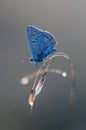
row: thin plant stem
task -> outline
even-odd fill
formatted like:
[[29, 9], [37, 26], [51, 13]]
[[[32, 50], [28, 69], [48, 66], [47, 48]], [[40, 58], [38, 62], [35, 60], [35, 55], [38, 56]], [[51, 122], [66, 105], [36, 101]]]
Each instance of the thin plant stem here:
[[[34, 89], [39, 75], [41, 70], [45, 65], [48, 62], [48, 64], [46, 68], [45, 71], [47, 71], [49, 67], [50, 63], [54, 57], [55, 58], [55, 57], [60, 57], [60, 56], [66, 58], [67, 60], [70, 61], [70, 59], [67, 54], [60, 52], [54, 54], [54, 55], [52, 55], [52, 56], [47, 58], [46, 61], [41, 65], [40, 69], [39, 69], [36, 77], [32, 89]], [[48, 61], [49, 61], [49, 62]]]
[[[28, 84], [31, 80], [37, 76], [38, 71], [36, 71], [32, 73], [23, 77], [20, 81], [20, 83], [24, 85], [23, 80], [25, 79], [29, 81], [25, 84]], [[54, 73], [62, 75], [64, 72], [65, 71], [59, 70], [61, 69], [49, 68], [47, 71], [47, 72]], [[41, 69], [40, 73], [39, 74], [40, 76], [43, 72], [44, 74], [45, 69]]]

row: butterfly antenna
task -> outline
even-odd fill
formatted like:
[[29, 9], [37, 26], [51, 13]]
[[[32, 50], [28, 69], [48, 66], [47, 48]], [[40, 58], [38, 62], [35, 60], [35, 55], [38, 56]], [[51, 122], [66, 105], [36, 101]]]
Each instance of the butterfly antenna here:
[[22, 63], [27, 62], [29, 61], [29, 57], [25, 57], [22, 59], [18, 59], [18, 61]]

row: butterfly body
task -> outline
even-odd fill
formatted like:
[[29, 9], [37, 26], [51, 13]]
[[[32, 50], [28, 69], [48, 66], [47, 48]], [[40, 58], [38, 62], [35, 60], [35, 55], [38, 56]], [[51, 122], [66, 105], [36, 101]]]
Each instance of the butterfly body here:
[[27, 35], [28, 43], [28, 47], [31, 53], [32, 57], [31, 61], [35, 63], [42, 62], [43, 62], [44, 59], [50, 55], [56, 52], [55, 46], [57, 43], [57, 42], [55, 38], [50, 32], [44, 31], [34, 26], [30, 25], [27, 27]]

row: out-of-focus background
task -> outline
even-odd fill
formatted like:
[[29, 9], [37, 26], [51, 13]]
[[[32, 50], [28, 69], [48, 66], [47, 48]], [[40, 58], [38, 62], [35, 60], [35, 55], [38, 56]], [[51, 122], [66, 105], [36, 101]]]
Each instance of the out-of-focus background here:
[[[1, 0], [0, 3], [0, 130], [42, 130], [46, 129], [47, 130], [82, 130], [80, 129], [86, 130], [86, 71], [86, 0]], [[28, 62], [21, 63], [20, 60], [26, 57], [30, 58], [30, 54], [27, 47], [26, 30], [26, 25], [34, 25], [44, 30], [47, 30], [54, 34], [56, 38], [60, 43], [65, 43], [57, 45], [57, 50], [67, 53], [70, 57], [74, 65], [76, 76], [76, 95], [75, 102], [73, 110], [71, 110], [70, 105], [69, 98], [70, 88], [71, 86], [69, 78], [64, 78], [59, 75], [53, 74], [49, 74], [42, 92], [40, 94], [37, 98], [36, 102], [34, 106], [32, 114], [30, 114], [30, 108], [27, 101], [29, 92], [32, 86], [33, 81], [29, 85], [23, 86], [20, 83], [20, 79], [24, 76], [33, 72], [39, 68], [30, 63], [30, 59]], [[68, 63], [62, 58], [58, 58], [53, 60], [53, 66], [68, 72], [69, 68]]]

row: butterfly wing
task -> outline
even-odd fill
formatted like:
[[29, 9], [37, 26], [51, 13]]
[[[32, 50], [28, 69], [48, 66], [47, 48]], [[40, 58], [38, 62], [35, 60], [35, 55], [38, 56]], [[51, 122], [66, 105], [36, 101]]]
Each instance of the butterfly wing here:
[[57, 42], [54, 36], [50, 33], [46, 31], [44, 31], [34, 26], [31, 25], [27, 27], [27, 35], [28, 43], [28, 47], [31, 53], [32, 57], [31, 61], [36, 63], [41, 62], [48, 56], [53, 53], [55, 53], [56, 49], [55, 50], [55, 46]]

